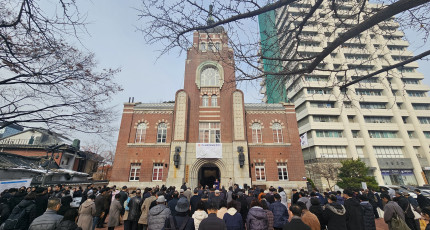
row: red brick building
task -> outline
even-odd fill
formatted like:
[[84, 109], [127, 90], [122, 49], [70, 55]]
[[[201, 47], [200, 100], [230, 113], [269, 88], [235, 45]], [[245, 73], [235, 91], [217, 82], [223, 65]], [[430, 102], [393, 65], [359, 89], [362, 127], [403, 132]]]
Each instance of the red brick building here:
[[138, 187], [151, 186], [164, 184], [178, 186], [185, 182], [192, 187], [199, 185], [211, 185], [215, 179], [219, 179], [222, 185], [227, 185], [230, 177], [237, 184], [295, 187], [303, 186], [305, 173], [304, 163], [300, 145], [294, 104], [245, 104], [242, 91], [236, 89], [233, 54], [232, 49], [228, 47], [228, 36], [222, 27], [217, 27], [209, 31], [196, 31], [193, 35], [193, 47], [188, 48], [184, 80], [184, 89], [177, 91], [174, 103], [149, 104], [145, 103], [125, 103], [110, 184], [123, 185]]

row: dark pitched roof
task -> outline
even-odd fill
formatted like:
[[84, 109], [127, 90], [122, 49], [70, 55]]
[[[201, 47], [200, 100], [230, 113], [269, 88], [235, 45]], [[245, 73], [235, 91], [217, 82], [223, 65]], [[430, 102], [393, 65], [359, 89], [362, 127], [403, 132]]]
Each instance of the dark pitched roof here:
[[[32, 169], [40, 168], [39, 166], [48, 161], [44, 158], [36, 157], [29, 157], [10, 153], [4, 152], [0, 152], [0, 168], [34, 168]], [[53, 169], [57, 169], [59, 168], [58, 164], [54, 161], [52, 161], [49, 166], [48, 168]]]

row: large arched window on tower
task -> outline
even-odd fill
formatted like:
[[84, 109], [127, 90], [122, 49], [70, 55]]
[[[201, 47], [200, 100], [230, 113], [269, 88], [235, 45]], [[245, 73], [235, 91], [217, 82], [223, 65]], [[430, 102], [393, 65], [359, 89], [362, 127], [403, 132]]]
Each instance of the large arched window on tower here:
[[167, 130], [167, 126], [166, 123], [161, 123], [158, 125], [157, 138], [157, 143], [166, 143]]
[[136, 132], [135, 143], [144, 143], [145, 141], [147, 125], [146, 123], [142, 123], [138, 124]]
[[203, 95], [202, 98], [202, 106], [209, 106], [209, 99], [208, 95]]
[[280, 123], [274, 123], [272, 126], [273, 135], [274, 143], [283, 143], [282, 126]]
[[201, 72], [200, 77], [200, 83], [201, 87], [210, 87], [219, 86], [220, 75], [219, 71], [216, 67], [212, 66], [207, 66], [209, 67], [205, 67]]
[[251, 127], [252, 129], [252, 139], [253, 143], [262, 143], [262, 137], [261, 124], [256, 122], [257, 123], [253, 123]]
[[211, 96], [211, 106], [214, 107], [218, 106], [218, 101], [217, 103], [218, 99], [217, 101], [217, 94], [216, 96], [215, 94]]

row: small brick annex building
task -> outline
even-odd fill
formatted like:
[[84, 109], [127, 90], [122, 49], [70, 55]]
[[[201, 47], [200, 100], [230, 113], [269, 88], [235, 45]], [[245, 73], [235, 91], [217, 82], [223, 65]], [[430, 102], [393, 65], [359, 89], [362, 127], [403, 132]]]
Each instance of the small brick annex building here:
[[219, 179], [222, 185], [227, 186], [230, 178], [241, 187], [255, 185], [291, 188], [305, 186], [305, 169], [301, 149], [294, 105], [289, 103], [277, 104], [245, 104], [242, 91], [236, 89], [235, 75], [233, 65], [233, 51], [228, 46], [228, 36], [222, 27], [217, 27], [208, 31], [196, 31], [193, 35], [193, 45], [187, 52], [184, 82], [184, 89], [177, 91], [174, 103], [125, 103], [110, 184], [120, 186], [141, 187], [160, 185], [179, 186], [185, 182], [191, 187], [202, 185], [213, 185], [214, 179]]

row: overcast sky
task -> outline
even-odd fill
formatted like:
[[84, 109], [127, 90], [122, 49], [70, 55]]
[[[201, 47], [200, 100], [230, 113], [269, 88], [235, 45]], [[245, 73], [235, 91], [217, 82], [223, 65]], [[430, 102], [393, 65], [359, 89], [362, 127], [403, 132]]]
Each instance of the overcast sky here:
[[[147, 45], [141, 33], [136, 31], [136, 27], [146, 22], [138, 20], [138, 12], [135, 8], [139, 7], [140, 0], [125, 0], [117, 1], [93, 0], [91, 1], [77, 1], [80, 11], [87, 14], [87, 28], [89, 35], [81, 35], [81, 42], [87, 49], [95, 54], [99, 64], [99, 68], [114, 68], [119, 67], [123, 70], [117, 75], [117, 82], [123, 86], [124, 91], [115, 96], [112, 103], [117, 106], [118, 111], [121, 112], [123, 103], [128, 101], [128, 97], [135, 97], [135, 102], [159, 102], [173, 100], [177, 90], [183, 88], [183, 79], [185, 63], [185, 53], [180, 56], [177, 52], [165, 55], [157, 59], [162, 44]], [[259, 92], [259, 84], [254, 83], [239, 84], [239, 88], [245, 92], [245, 103], [261, 102], [263, 96]], [[421, 40], [413, 41], [410, 39], [416, 37], [414, 33], [407, 32], [406, 37], [412, 42], [411, 49], [416, 55], [430, 48], [428, 42], [425, 46]], [[419, 61], [419, 71], [425, 74], [426, 78], [423, 83], [430, 85], [430, 70], [429, 61]], [[84, 144], [88, 143], [91, 135], [78, 135]], [[116, 146], [117, 133], [111, 140], [112, 146]], [[120, 122], [120, 117], [114, 125], [119, 128]], [[417, 51], [416, 47], [420, 47]]]

